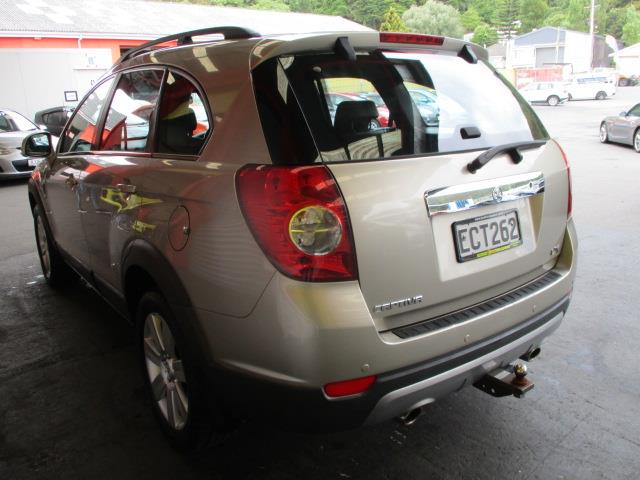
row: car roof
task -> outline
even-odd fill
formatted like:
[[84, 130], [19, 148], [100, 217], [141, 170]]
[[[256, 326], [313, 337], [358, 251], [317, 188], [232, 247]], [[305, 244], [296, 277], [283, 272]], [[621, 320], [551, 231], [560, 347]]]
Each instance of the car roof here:
[[[163, 64], [186, 68], [190, 73], [199, 70], [214, 58], [224, 58], [224, 67], [244, 67], [248, 70], [252, 70], [261, 63], [272, 57], [302, 52], [325, 52], [333, 49], [339, 37], [347, 37], [352, 47], [356, 50], [381, 46], [380, 32], [373, 31], [333, 32], [316, 32], [300, 34], [284, 34], [261, 36], [247, 36], [242, 38], [218, 39], [192, 43], [190, 39], [186, 44], [169, 46], [158, 44], [159, 48], [149, 51], [141, 51], [137, 56], [127, 57], [113, 66], [109, 73], [115, 72], [140, 65]], [[429, 45], [427, 50], [458, 52], [467, 44], [479, 58], [488, 59], [488, 52], [478, 45], [443, 36], [442, 45]], [[412, 50], [425, 51], [425, 45], [402, 43], [402, 50]]]

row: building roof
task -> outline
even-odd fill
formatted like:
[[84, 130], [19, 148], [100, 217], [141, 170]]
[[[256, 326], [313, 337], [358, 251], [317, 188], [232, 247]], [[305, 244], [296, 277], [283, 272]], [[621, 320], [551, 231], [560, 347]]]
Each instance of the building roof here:
[[371, 30], [366, 27], [341, 17], [301, 13], [277, 12], [191, 4], [137, 0], [0, 0], [0, 36], [29, 36], [38, 34], [42, 36], [69, 36], [81, 33], [87, 38], [95, 37], [114, 38], [153, 38], [174, 33], [208, 27], [232, 25], [251, 28], [263, 34], [286, 33], [300, 33], [324, 31], [352, 31]]
[[[519, 36], [514, 41], [516, 46], [522, 46], [554, 44], [556, 43], [561, 44], [565, 44], [566, 33], [581, 35], [589, 38], [589, 33], [571, 30], [564, 28], [547, 26]], [[603, 35], [595, 34], [595, 37], [604, 38]]]
[[622, 49], [609, 55], [611, 56], [622, 57], [640, 57], [640, 42], [630, 46]]

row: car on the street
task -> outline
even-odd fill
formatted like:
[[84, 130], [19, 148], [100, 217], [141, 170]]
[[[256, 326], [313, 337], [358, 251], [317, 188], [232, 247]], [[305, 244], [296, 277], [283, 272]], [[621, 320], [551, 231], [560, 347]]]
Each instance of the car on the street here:
[[[50, 132], [36, 132], [23, 141], [23, 154], [44, 159], [30, 177], [28, 192], [43, 277], [53, 286], [69, 283], [80, 274], [115, 310], [134, 323], [139, 364], [154, 413], [172, 445], [189, 451], [225, 434], [239, 419], [258, 418], [297, 430], [336, 431], [398, 418], [407, 425], [415, 421], [424, 406], [471, 384], [494, 396], [521, 396], [533, 386], [524, 362], [538, 356], [542, 343], [561, 323], [569, 306], [577, 262], [569, 163], [559, 144], [551, 138], [530, 105], [491, 66], [485, 49], [461, 40], [413, 33], [341, 32], [269, 37], [240, 27], [219, 27], [164, 37], [128, 51], [83, 98], [64, 129], [56, 149], [49, 143]], [[324, 93], [335, 84], [362, 85], [380, 95], [393, 121], [386, 127], [370, 128], [379, 115], [374, 101], [348, 98], [338, 104], [332, 120]], [[408, 88], [432, 89], [440, 100], [438, 125], [427, 129]], [[193, 106], [203, 106], [200, 121]]]
[[38, 127], [22, 115], [14, 111], [6, 109], [0, 109], [0, 179], [23, 178], [29, 177], [32, 171], [41, 159], [25, 157], [21, 153], [21, 147], [23, 139], [33, 133], [39, 131]]
[[618, 116], [607, 116], [601, 122], [599, 132], [599, 138], [602, 143], [619, 143], [633, 146], [636, 152], [640, 153], [640, 103], [635, 105], [629, 111], [622, 111]]
[[617, 89], [613, 80], [606, 76], [597, 74], [593, 75], [576, 75], [570, 82], [566, 83], [566, 87], [569, 96], [569, 100], [585, 100], [589, 99], [604, 100], [615, 95]]
[[40, 129], [49, 131], [54, 135], [59, 136], [61, 133], [67, 121], [71, 115], [75, 107], [65, 106], [58, 106], [38, 111], [34, 116], [34, 122]]
[[439, 115], [438, 98], [434, 90], [428, 89], [408, 89], [410, 95], [416, 104], [423, 120], [428, 127], [437, 126], [439, 119], [438, 120]]
[[555, 106], [563, 103], [567, 101], [569, 97], [569, 93], [565, 84], [561, 82], [531, 82], [518, 91], [528, 101], [533, 104], [546, 104], [550, 106]]

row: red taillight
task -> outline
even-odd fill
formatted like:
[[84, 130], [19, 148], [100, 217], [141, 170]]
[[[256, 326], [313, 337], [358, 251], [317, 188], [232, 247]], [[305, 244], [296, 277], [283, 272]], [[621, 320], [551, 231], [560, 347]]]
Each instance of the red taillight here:
[[554, 140], [560, 151], [564, 161], [567, 169], [568, 187], [568, 199], [567, 214], [567, 218], [570, 218], [572, 214], [572, 187], [570, 165], [566, 154], [559, 143]]
[[380, 43], [387, 43], [411, 44], [424, 45], [430, 45], [439, 46], [444, 44], [444, 37], [438, 36], [420, 34], [404, 33], [380, 32]]
[[330, 397], [341, 397], [359, 394], [369, 389], [373, 384], [375, 382], [376, 376], [369, 376], [351, 380], [332, 383], [325, 385], [324, 390], [325, 394]]
[[247, 165], [237, 173], [237, 193], [244, 216], [256, 240], [266, 255], [278, 270], [291, 278], [307, 281], [336, 281], [353, 280], [357, 278], [356, 258], [352, 240], [351, 229], [343, 198], [329, 170], [324, 166], [301, 166], [297, 167], [262, 165]]

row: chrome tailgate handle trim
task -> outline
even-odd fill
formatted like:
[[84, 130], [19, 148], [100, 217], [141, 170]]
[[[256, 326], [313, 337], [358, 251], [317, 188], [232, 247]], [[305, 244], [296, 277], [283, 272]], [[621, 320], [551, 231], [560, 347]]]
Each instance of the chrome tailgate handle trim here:
[[498, 179], [488, 180], [435, 189], [425, 193], [424, 198], [430, 216], [448, 213], [453, 213], [525, 198], [543, 193], [545, 186], [544, 175], [540, 171], [523, 174], [515, 175]]

